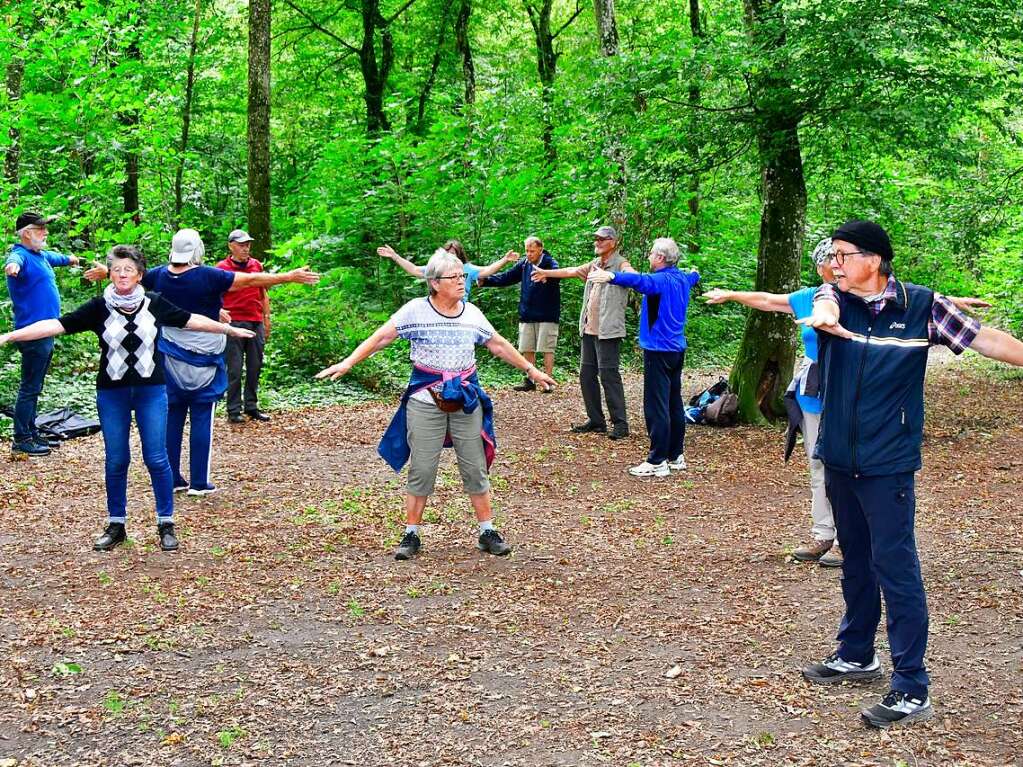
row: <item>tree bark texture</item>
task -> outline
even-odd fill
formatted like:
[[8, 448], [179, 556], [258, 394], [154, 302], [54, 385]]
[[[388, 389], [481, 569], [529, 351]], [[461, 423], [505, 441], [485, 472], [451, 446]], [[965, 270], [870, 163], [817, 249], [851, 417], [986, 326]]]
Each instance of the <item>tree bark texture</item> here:
[[538, 10], [532, 3], [525, 4], [534, 33], [537, 55], [537, 68], [541, 86], [542, 140], [546, 167], [550, 170], [556, 164], [556, 149], [553, 139], [553, 87], [556, 76], [557, 54], [554, 49], [554, 36], [551, 29], [551, 17], [553, 0], [543, 0]]
[[[688, 187], [689, 195], [687, 205], [689, 212], [689, 223], [687, 229], [688, 250], [693, 254], [700, 251], [700, 218], [701, 178], [698, 170], [693, 170], [690, 175]], [[705, 34], [701, 24], [699, 0], [689, 0], [690, 29], [694, 47], [698, 51]], [[688, 101], [691, 106], [690, 137], [699, 135], [697, 130], [698, 110], [702, 97], [701, 90], [696, 79], [690, 87], [688, 93]], [[699, 166], [700, 148], [698, 141], [691, 141], [689, 150], [695, 167]]]
[[[125, 180], [122, 186], [123, 207], [126, 214], [130, 214], [132, 221], [137, 225], [141, 223], [139, 196], [139, 156], [136, 147], [138, 140], [138, 127], [140, 123], [140, 116], [137, 109], [132, 109], [118, 114], [118, 121], [129, 133], [124, 144], [128, 147], [125, 154]], [[137, 39], [133, 39], [126, 52], [126, 58], [135, 61], [141, 61], [141, 52]]]
[[367, 134], [371, 136], [390, 130], [390, 124], [384, 109], [384, 95], [393, 57], [393, 40], [389, 30], [383, 26], [381, 37], [381, 62], [377, 62], [375, 36], [382, 20], [379, 8], [379, 0], [362, 0], [362, 42], [358, 52], [365, 88], [364, 96], [367, 116]]
[[15, 55], [10, 60], [6, 68], [5, 79], [5, 86], [8, 103], [14, 116], [8, 132], [10, 143], [5, 153], [4, 162], [4, 178], [10, 190], [10, 200], [13, 205], [17, 200], [20, 182], [21, 131], [18, 125], [16, 103], [20, 101], [24, 68], [24, 60], [19, 56]]
[[430, 95], [435, 83], [441, 60], [448, 27], [448, 20], [453, 0], [447, 0], [439, 25], [436, 45], [428, 75], [419, 93], [415, 119], [407, 121], [415, 134], [421, 136], [425, 133], [426, 127], [425, 114]]
[[271, 247], [270, 194], [270, 109], [271, 0], [249, 0], [248, 120], [248, 230], [253, 239], [252, 256], [262, 261]]
[[470, 107], [475, 103], [476, 93], [475, 70], [469, 35], [469, 23], [472, 11], [472, 0], [461, 0], [461, 3], [455, 26], [456, 46], [461, 58], [464, 83], [464, 104]]
[[[755, 124], [761, 169], [762, 210], [755, 291], [787, 293], [799, 288], [799, 267], [805, 231], [807, 197], [798, 128], [802, 115], [786, 97], [790, 91], [789, 84], [779, 74], [770, 72], [753, 79], [753, 99], [768, 106], [757, 113]], [[778, 419], [784, 415], [782, 397], [792, 374], [796, 347], [796, 327], [788, 315], [751, 311], [746, 325], [741, 345], [731, 375], [731, 384], [739, 399], [739, 415], [746, 422]], [[784, 29], [779, 24], [775, 0], [745, 0], [747, 29], [754, 46], [763, 50], [784, 45]], [[763, 13], [771, 9], [773, 16], [770, 28], [763, 24]]]
[[597, 25], [598, 38], [603, 55], [608, 57], [615, 56], [619, 53], [619, 40], [616, 22], [616, 16], [614, 0], [594, 0], [594, 8]]
[[189, 45], [189, 53], [186, 68], [186, 87], [182, 113], [182, 125], [178, 164], [175, 173], [174, 192], [175, 196], [174, 209], [174, 227], [180, 227], [180, 217], [183, 204], [183, 177], [188, 147], [194, 90], [195, 76], [195, 66], [201, 17], [202, 0], [196, 0], [195, 4], [193, 22]]

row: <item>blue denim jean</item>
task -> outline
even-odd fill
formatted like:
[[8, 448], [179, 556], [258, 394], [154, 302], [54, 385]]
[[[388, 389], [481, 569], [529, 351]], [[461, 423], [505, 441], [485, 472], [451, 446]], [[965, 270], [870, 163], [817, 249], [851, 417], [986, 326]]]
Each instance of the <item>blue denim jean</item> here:
[[[166, 448], [172, 471], [173, 485], [179, 487], [187, 485], [192, 489], [201, 490], [210, 489], [214, 486], [210, 482], [210, 465], [212, 456], [213, 416], [216, 402], [182, 403], [178, 402], [169, 406], [167, 422], [167, 439]], [[181, 457], [186, 417], [190, 419], [189, 446], [189, 460], [190, 482], [186, 481], [181, 473]]]
[[128, 468], [130, 464], [130, 433], [133, 411], [141, 440], [143, 459], [149, 472], [155, 499], [157, 523], [170, 522], [173, 517], [173, 505], [172, 474], [166, 448], [167, 404], [166, 388], [162, 385], [142, 385], [108, 389], [98, 389], [97, 394], [97, 406], [105, 447], [105, 476], [109, 521], [123, 523], [126, 517]]
[[31, 440], [36, 434], [35, 423], [38, 399], [43, 387], [44, 379], [49, 367], [54, 347], [54, 338], [48, 338], [21, 342], [16, 344], [21, 354], [21, 378], [15, 406], [14, 425], [14, 443], [22, 443]]

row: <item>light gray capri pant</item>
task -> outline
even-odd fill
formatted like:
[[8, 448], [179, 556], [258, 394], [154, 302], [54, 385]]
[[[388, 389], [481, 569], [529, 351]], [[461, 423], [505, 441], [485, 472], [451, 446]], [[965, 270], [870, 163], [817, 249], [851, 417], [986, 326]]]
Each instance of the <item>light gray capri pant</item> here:
[[407, 493], [414, 496], [429, 496], [434, 489], [440, 456], [446, 434], [450, 433], [456, 455], [459, 470], [466, 492], [473, 495], [487, 492], [490, 488], [482, 437], [482, 407], [477, 407], [471, 414], [466, 414], [461, 410], [451, 413], [442, 412], [435, 404], [408, 399], [406, 415], [407, 436], [411, 451], [407, 484]]

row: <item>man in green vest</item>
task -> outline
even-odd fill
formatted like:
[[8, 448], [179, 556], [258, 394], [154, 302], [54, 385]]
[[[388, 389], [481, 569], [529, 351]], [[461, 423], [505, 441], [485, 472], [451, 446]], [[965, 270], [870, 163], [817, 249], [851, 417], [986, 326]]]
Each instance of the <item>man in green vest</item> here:
[[[594, 232], [594, 259], [580, 266], [546, 270], [533, 269], [532, 280], [537, 283], [549, 279], [578, 278], [585, 282], [579, 325], [581, 344], [580, 384], [587, 415], [586, 422], [572, 427], [572, 431], [578, 433], [606, 433], [611, 440], [623, 439], [629, 435], [624, 389], [620, 369], [620, 345], [626, 334], [625, 313], [628, 297], [628, 289], [608, 283], [587, 282], [587, 277], [594, 268], [615, 272], [636, 272], [619, 251], [620, 237], [612, 226], [602, 226]], [[602, 387], [611, 422], [610, 431], [601, 405], [600, 393]]]

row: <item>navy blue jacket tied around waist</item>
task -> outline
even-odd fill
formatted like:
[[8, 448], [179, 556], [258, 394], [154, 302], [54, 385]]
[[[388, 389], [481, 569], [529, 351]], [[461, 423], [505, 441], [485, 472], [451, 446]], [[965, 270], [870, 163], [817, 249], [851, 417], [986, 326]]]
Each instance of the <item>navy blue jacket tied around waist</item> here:
[[[463, 402], [462, 411], [467, 414], [474, 412], [477, 407], [481, 407], [483, 418], [481, 437], [483, 441], [487, 470], [492, 464], [496, 451], [496, 441], [493, 425], [493, 408], [492, 401], [480, 385], [475, 366], [466, 371], [454, 372], [440, 371], [413, 365], [409, 384], [401, 399], [399, 407], [378, 446], [378, 453], [396, 472], [400, 472], [409, 459], [411, 452], [407, 436], [407, 403], [412, 394], [443, 381], [442, 398], [448, 401], [459, 401]], [[449, 435], [445, 438], [444, 447], [452, 447], [452, 442]]]

